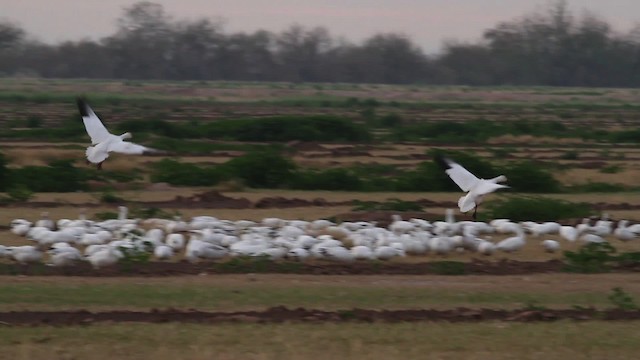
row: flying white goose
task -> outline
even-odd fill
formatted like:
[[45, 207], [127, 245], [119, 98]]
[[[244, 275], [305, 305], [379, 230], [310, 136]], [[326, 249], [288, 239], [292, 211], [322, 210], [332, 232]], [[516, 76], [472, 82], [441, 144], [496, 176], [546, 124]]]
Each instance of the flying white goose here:
[[477, 208], [482, 201], [483, 196], [499, 189], [509, 187], [498, 183], [508, 181], [504, 174], [488, 180], [479, 178], [474, 175], [459, 164], [447, 158], [437, 155], [435, 159], [438, 164], [457, 185], [467, 194], [459, 199], [458, 204], [461, 212], [465, 213], [473, 209], [474, 211], [472, 217], [476, 219]]
[[131, 133], [127, 132], [121, 135], [113, 135], [104, 126], [99, 118], [90, 107], [83, 98], [78, 98], [77, 101], [78, 108], [82, 117], [87, 132], [91, 139], [92, 145], [87, 148], [86, 153], [87, 161], [96, 164], [98, 169], [101, 169], [103, 163], [109, 156], [109, 152], [116, 152], [128, 154], [142, 154], [152, 152], [157, 152], [157, 150], [133, 143], [124, 141], [124, 140], [132, 137]]

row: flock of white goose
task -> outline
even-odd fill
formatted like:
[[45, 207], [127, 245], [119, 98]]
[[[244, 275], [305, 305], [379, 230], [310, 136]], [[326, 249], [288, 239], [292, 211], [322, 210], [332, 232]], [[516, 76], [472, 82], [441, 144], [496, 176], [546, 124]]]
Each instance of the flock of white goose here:
[[[11, 222], [11, 231], [32, 241], [34, 245], [14, 246], [0, 245], [0, 256], [24, 264], [44, 262], [52, 266], [71, 266], [82, 261], [89, 261], [95, 269], [115, 264], [130, 251], [147, 252], [158, 260], [175, 260], [183, 258], [191, 262], [220, 259], [237, 256], [264, 256], [275, 260], [282, 259], [322, 259], [340, 262], [376, 259], [383, 260], [413, 255], [446, 255], [453, 252], [473, 252], [484, 255], [490, 255], [496, 252], [516, 252], [525, 246], [528, 237], [549, 252], [561, 250], [563, 241], [583, 244], [613, 240], [628, 241], [635, 240], [640, 233], [640, 224], [628, 225], [628, 221], [622, 220], [616, 224], [605, 216], [593, 224], [587, 219], [576, 226], [568, 226], [553, 222], [514, 222], [507, 219], [496, 219], [488, 223], [475, 221], [455, 221], [452, 210], [447, 210], [445, 220], [432, 222], [415, 218], [403, 220], [397, 215], [386, 229], [370, 222], [345, 222], [337, 224], [327, 220], [306, 221], [265, 218], [260, 221], [241, 220], [237, 221], [223, 220], [208, 216], [195, 216], [190, 221], [159, 219], [128, 219], [126, 207], [120, 206], [118, 218], [104, 221], [90, 221], [82, 213], [78, 219], [61, 219], [55, 222], [44, 213], [41, 219], [34, 222], [24, 219], [16, 219]], [[558, 240], [544, 239], [553, 233]], [[502, 240], [492, 241], [493, 236]]]

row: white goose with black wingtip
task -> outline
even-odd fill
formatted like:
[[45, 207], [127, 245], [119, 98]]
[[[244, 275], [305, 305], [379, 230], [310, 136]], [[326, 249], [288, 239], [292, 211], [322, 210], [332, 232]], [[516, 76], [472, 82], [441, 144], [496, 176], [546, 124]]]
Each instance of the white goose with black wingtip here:
[[507, 181], [506, 176], [502, 175], [489, 179], [483, 179], [477, 177], [459, 164], [448, 158], [438, 155], [434, 158], [438, 164], [456, 184], [460, 187], [462, 191], [467, 192], [467, 194], [459, 199], [458, 204], [461, 212], [465, 213], [473, 209], [473, 219], [476, 218], [477, 209], [482, 200], [485, 195], [493, 192], [501, 188], [509, 187], [498, 183]]
[[121, 135], [114, 135], [109, 132], [98, 117], [84, 99], [78, 97], [77, 102], [78, 108], [81, 115], [87, 132], [91, 139], [92, 145], [87, 148], [86, 155], [88, 162], [96, 164], [98, 169], [102, 169], [102, 164], [109, 156], [109, 152], [115, 152], [127, 154], [141, 154], [157, 152], [157, 150], [133, 143], [125, 141], [124, 140], [132, 137], [131, 133], [127, 132]]

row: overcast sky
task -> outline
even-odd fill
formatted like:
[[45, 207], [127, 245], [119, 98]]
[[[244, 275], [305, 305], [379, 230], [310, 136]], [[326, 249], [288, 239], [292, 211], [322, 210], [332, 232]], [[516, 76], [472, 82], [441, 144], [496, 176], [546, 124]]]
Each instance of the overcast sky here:
[[[228, 32], [248, 31], [263, 29], [277, 32], [296, 22], [309, 27], [325, 25], [333, 36], [341, 36], [354, 41], [359, 41], [373, 34], [383, 32], [400, 32], [407, 35], [428, 53], [433, 53], [439, 50], [443, 40], [455, 39], [464, 41], [478, 39], [484, 30], [502, 21], [510, 20], [547, 6], [552, 0], [153, 0], [162, 5], [167, 13], [176, 18], [223, 18]], [[0, 20], [8, 20], [16, 23], [37, 39], [50, 43], [56, 43], [64, 40], [95, 39], [114, 33], [117, 19], [122, 15], [122, 9], [137, 2], [124, 0], [0, 0]], [[640, 21], [640, 0], [567, 0], [573, 14], [580, 15], [587, 9], [599, 15], [617, 30], [626, 31]]]

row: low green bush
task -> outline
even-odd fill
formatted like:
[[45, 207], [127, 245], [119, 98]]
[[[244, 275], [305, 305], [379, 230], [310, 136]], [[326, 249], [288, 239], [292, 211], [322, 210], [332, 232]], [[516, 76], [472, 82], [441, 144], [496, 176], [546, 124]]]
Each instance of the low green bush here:
[[7, 190], [7, 194], [10, 202], [25, 202], [32, 198], [33, 193], [30, 189], [23, 185], [17, 185]]
[[431, 271], [436, 274], [443, 275], [463, 275], [467, 273], [466, 265], [464, 262], [456, 261], [432, 261], [429, 265]]
[[639, 308], [634, 299], [631, 295], [626, 292], [620, 287], [614, 287], [611, 294], [608, 296], [608, 300], [618, 309], [623, 310], [638, 310]]
[[209, 186], [214, 185], [226, 177], [216, 166], [199, 166], [195, 164], [185, 163], [180, 162], [174, 159], [164, 159], [151, 164], [151, 169], [150, 178], [152, 182], [164, 182], [178, 186]]
[[310, 190], [333, 190], [356, 191], [360, 191], [364, 189], [364, 181], [356, 174], [348, 169], [342, 168], [335, 168], [323, 170], [298, 170], [289, 182], [290, 186], [295, 189]]
[[558, 121], [531, 121], [527, 120], [511, 121], [491, 121], [484, 119], [476, 119], [463, 122], [449, 121], [440, 121], [416, 124], [402, 127], [395, 129], [393, 135], [396, 139], [413, 140], [421, 140], [428, 139], [432, 141], [447, 143], [463, 143], [467, 144], [484, 143], [490, 138], [505, 135], [526, 135], [560, 137], [573, 138], [582, 135], [568, 128], [562, 123]]
[[494, 174], [500, 173], [505, 175], [508, 179], [506, 184], [510, 187], [510, 190], [515, 192], [538, 193], [556, 193], [562, 190], [561, 183], [553, 177], [551, 173], [534, 163], [526, 161], [511, 164], [501, 169], [497, 170]]
[[248, 153], [240, 157], [235, 158], [218, 167], [230, 177], [242, 180], [247, 186], [257, 188], [284, 188], [289, 182], [294, 175], [297, 166], [289, 159], [274, 151], [258, 151]]
[[355, 142], [368, 142], [373, 137], [367, 128], [348, 119], [340, 117], [321, 115], [308, 115], [306, 116], [276, 116], [272, 117], [226, 120], [205, 123], [199, 126], [192, 126], [188, 124], [172, 123], [160, 120], [131, 120], [120, 123], [117, 127], [120, 131], [128, 131], [136, 133], [146, 132], [173, 138], [206, 138], [220, 140], [284, 142], [292, 140], [334, 142], [344, 141]]
[[351, 211], [396, 211], [400, 212], [413, 211], [422, 211], [423, 209], [421, 205], [415, 202], [401, 200], [399, 199], [389, 199], [384, 202], [364, 201], [356, 200], [353, 202], [354, 206]]
[[613, 165], [609, 165], [604, 167], [599, 170], [599, 172], [603, 173], [612, 174], [618, 173], [622, 171], [623, 170], [622, 166], [614, 164]]
[[87, 190], [87, 181], [89, 177], [87, 170], [75, 167], [72, 160], [57, 160], [52, 162], [47, 166], [28, 166], [10, 170], [9, 174], [11, 186], [23, 186], [34, 192], [71, 192]]
[[606, 272], [610, 270], [612, 265], [616, 260], [615, 254], [617, 251], [613, 246], [606, 242], [604, 243], [590, 243], [582, 247], [577, 251], [563, 251], [565, 266], [564, 270], [568, 272], [589, 273], [595, 273]]
[[281, 150], [283, 147], [276, 144], [265, 145], [251, 144], [227, 143], [217, 143], [205, 141], [178, 139], [166, 137], [159, 137], [148, 142], [148, 146], [156, 149], [163, 150], [173, 154], [209, 154], [215, 151], [250, 151], [273, 150]]
[[101, 203], [110, 204], [120, 204], [125, 202], [125, 200], [121, 197], [116, 194], [113, 190], [106, 190], [101, 193], [98, 197], [98, 198]]
[[589, 182], [584, 184], [579, 184], [566, 187], [566, 192], [581, 193], [609, 193], [622, 192], [629, 191], [629, 188], [623, 185], [619, 184], [608, 183], [598, 182]]
[[485, 206], [487, 211], [481, 215], [490, 218], [508, 218], [514, 221], [555, 221], [563, 219], [578, 218], [583, 218], [592, 215], [593, 212], [588, 205], [581, 203], [575, 203], [563, 200], [549, 198], [545, 197], [525, 196], [503, 196], [499, 199], [487, 202]]
[[226, 261], [214, 263], [212, 267], [214, 271], [224, 273], [298, 273], [304, 265], [302, 263], [287, 261], [274, 261], [267, 255], [260, 256], [242, 256], [234, 257]]

